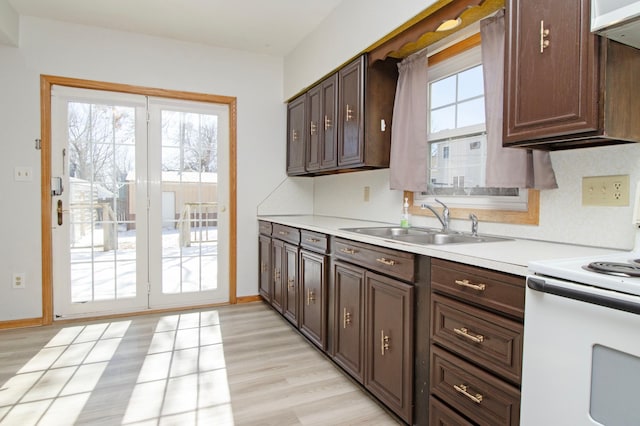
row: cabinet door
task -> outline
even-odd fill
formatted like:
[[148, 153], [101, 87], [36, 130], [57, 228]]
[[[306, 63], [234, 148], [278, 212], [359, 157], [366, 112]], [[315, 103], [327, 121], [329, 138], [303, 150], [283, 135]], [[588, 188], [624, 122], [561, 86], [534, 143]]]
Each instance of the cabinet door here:
[[300, 250], [300, 282], [299, 284], [301, 292], [300, 297], [300, 331], [313, 343], [322, 349], [326, 349], [326, 324], [327, 320], [326, 299], [326, 274], [327, 256], [318, 254], [304, 250]]
[[285, 272], [283, 283], [285, 287], [284, 294], [284, 302], [283, 311], [285, 318], [286, 318], [295, 325], [298, 326], [298, 247], [290, 244], [285, 244], [285, 252], [283, 269]]
[[283, 311], [283, 266], [284, 246], [284, 242], [273, 238], [272, 243], [272, 260], [273, 280], [271, 300], [272, 306], [278, 311], [282, 313]]
[[598, 78], [596, 37], [590, 33], [589, 0], [564, 1], [550, 0], [527, 1], [523, 0], [507, 0], [508, 27], [506, 36], [504, 145], [514, 145], [522, 141], [598, 130]]
[[366, 290], [366, 358], [365, 386], [399, 416], [408, 423], [412, 424], [413, 332], [413, 286], [379, 275], [367, 271], [365, 276]]
[[366, 63], [366, 57], [363, 56], [340, 70], [338, 86], [339, 90], [339, 113], [338, 146], [338, 166], [356, 165], [364, 161], [364, 87]]
[[292, 175], [304, 174], [305, 170], [305, 145], [307, 140], [306, 113], [306, 95], [302, 95], [289, 103], [287, 110], [287, 174]]
[[320, 156], [322, 139], [321, 134], [320, 124], [322, 120], [322, 85], [320, 84], [311, 89], [307, 93], [307, 102], [309, 129], [309, 134], [307, 143], [306, 160], [306, 170], [310, 172], [319, 170], [321, 166], [320, 161]]
[[361, 383], [363, 379], [364, 353], [364, 324], [363, 320], [364, 308], [364, 282], [365, 270], [348, 264], [338, 262], [334, 264], [334, 314], [333, 335], [334, 361], [349, 373]]
[[337, 121], [338, 101], [338, 75], [334, 74], [323, 82], [321, 89], [322, 93], [321, 115], [318, 123], [321, 134], [323, 138], [320, 145], [320, 168], [324, 170], [337, 167], [337, 150], [338, 130], [336, 125]]
[[271, 270], [272, 272], [271, 251], [271, 238], [267, 236], [261, 235], [259, 237], [259, 263], [260, 267], [259, 274], [259, 292], [265, 301], [271, 303], [271, 297], [272, 292], [271, 288], [272, 280]]

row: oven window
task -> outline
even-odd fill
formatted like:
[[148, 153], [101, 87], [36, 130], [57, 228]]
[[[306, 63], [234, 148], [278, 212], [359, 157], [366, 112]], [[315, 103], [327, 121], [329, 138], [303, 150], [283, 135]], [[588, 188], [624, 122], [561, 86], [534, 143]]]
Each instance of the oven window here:
[[640, 404], [638, 404], [638, 393], [637, 386], [640, 381], [640, 358], [602, 345], [594, 345], [592, 356], [592, 370], [590, 414], [593, 419], [604, 425], [635, 425], [640, 424]]

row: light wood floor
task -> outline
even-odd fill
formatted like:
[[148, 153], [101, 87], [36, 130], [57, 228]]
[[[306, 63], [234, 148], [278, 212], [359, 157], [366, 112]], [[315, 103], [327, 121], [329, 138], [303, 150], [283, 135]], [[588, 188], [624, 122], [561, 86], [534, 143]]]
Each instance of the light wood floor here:
[[0, 425], [267, 425], [397, 425], [397, 421], [290, 327], [283, 318], [261, 302], [206, 310], [125, 318], [0, 332]]

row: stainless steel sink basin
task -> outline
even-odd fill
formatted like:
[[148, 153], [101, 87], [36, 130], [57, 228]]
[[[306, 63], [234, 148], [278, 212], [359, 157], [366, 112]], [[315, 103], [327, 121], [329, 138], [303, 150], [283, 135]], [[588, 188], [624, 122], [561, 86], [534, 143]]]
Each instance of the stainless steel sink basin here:
[[505, 241], [509, 241], [508, 238], [480, 235], [476, 236], [469, 234], [454, 232], [443, 232], [437, 229], [429, 228], [411, 228], [389, 227], [365, 227], [361, 228], [344, 228], [343, 230], [371, 236], [379, 237], [408, 243], [426, 245], [442, 245], [453, 244], [476, 243]]

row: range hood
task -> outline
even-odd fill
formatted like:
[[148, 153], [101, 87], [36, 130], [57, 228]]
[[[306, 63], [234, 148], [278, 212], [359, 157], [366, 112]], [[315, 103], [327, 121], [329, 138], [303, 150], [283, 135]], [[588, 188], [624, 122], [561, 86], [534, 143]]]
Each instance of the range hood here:
[[591, 0], [591, 31], [619, 42], [632, 46], [636, 48], [640, 48], [640, 1], [636, 0]]

